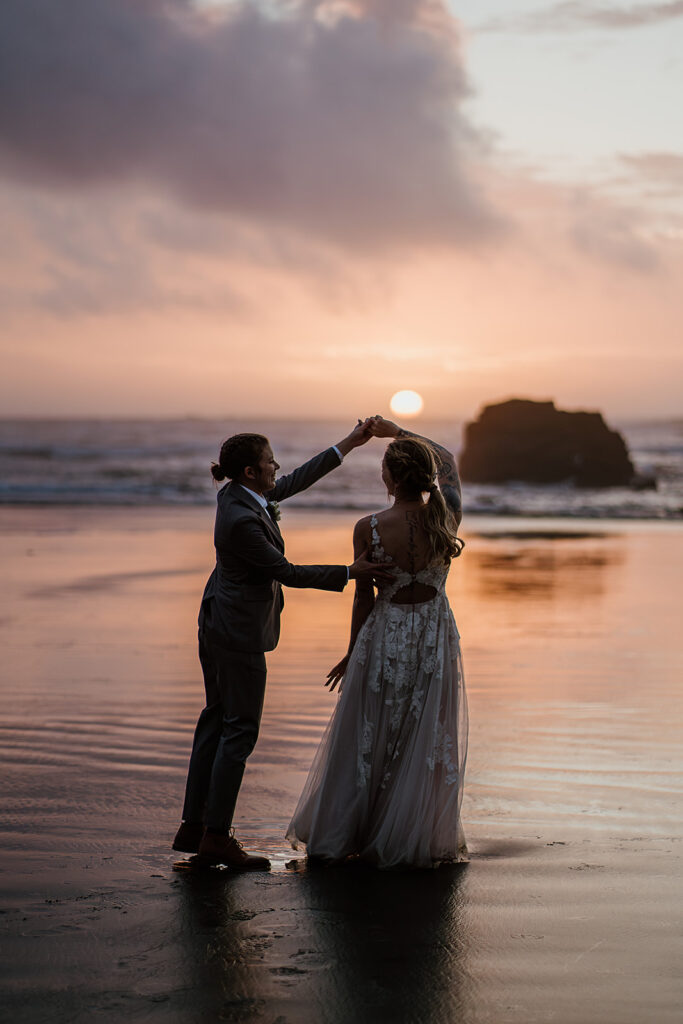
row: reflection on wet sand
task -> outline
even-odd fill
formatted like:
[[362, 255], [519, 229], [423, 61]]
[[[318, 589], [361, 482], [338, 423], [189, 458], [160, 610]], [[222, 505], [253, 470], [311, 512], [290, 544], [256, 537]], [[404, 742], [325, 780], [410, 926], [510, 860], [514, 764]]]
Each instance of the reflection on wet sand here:
[[488, 550], [471, 552], [472, 564], [473, 596], [505, 600], [517, 596], [529, 601], [546, 600], [561, 588], [564, 599], [573, 595], [600, 597], [611, 580], [606, 573], [612, 571], [623, 562], [623, 552], [617, 547], [605, 549], [604, 542], [600, 547], [574, 540], [549, 546], [547, 541], [519, 540], [501, 550], [499, 544]]
[[184, 988], [196, 991], [202, 1011], [224, 1020], [255, 1019], [267, 1006], [272, 1019], [324, 1022], [328, 1024], [394, 1024], [398, 1021], [445, 1021], [466, 1019], [471, 997], [466, 961], [469, 944], [462, 928], [462, 881], [467, 865], [444, 867], [434, 872], [377, 872], [361, 865], [311, 869], [303, 861], [292, 864], [296, 877], [283, 879], [279, 890], [288, 894], [283, 906], [276, 883], [271, 878], [265, 905], [255, 895], [251, 879], [242, 879], [217, 870], [185, 874], [178, 892], [186, 958], [182, 966]]

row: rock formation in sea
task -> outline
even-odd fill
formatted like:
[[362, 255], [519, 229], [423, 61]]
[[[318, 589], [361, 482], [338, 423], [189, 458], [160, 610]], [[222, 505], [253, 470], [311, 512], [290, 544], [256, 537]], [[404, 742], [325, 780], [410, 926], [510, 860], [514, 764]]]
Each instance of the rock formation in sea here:
[[628, 486], [634, 482], [636, 475], [623, 437], [616, 431], [610, 429], [599, 412], [570, 412], [558, 410], [552, 401], [541, 402], [524, 399], [512, 399], [501, 403], [484, 407], [477, 419], [466, 426], [464, 449], [461, 454], [459, 464], [463, 480], [480, 483], [498, 483], [513, 480], [542, 484], [572, 481], [578, 486], [591, 487]]

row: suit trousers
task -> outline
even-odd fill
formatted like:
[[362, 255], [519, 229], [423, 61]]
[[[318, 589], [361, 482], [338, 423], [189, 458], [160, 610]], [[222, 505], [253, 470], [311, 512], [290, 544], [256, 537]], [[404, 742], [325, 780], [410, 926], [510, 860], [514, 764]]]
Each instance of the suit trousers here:
[[187, 779], [183, 815], [184, 821], [201, 822], [209, 829], [227, 833], [231, 824], [247, 758], [253, 749], [258, 736], [266, 683], [266, 662], [264, 653], [235, 651], [225, 648], [200, 625], [199, 634], [199, 655], [204, 677], [206, 704], [197, 721]]

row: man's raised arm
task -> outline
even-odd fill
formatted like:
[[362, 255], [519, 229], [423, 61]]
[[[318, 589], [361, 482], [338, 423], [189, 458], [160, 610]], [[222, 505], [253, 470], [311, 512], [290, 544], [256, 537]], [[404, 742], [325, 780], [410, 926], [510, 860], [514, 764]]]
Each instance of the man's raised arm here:
[[330, 447], [290, 473], [277, 479], [274, 488], [265, 495], [271, 501], [281, 501], [308, 488], [324, 476], [339, 466], [342, 458], [355, 448], [367, 443], [373, 435], [370, 430], [370, 418], [364, 421], [360, 420], [350, 433], [335, 445]]

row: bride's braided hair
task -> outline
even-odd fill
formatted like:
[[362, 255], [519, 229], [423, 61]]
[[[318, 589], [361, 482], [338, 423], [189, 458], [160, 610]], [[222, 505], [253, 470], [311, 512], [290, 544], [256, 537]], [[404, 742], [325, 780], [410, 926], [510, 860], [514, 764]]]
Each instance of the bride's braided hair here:
[[432, 447], [421, 439], [409, 437], [395, 440], [388, 445], [384, 457], [386, 466], [394, 482], [406, 497], [417, 497], [427, 492], [430, 498], [422, 510], [423, 522], [433, 560], [442, 559], [446, 562], [460, 554], [463, 544], [457, 536], [457, 523], [436, 482], [437, 464]]

